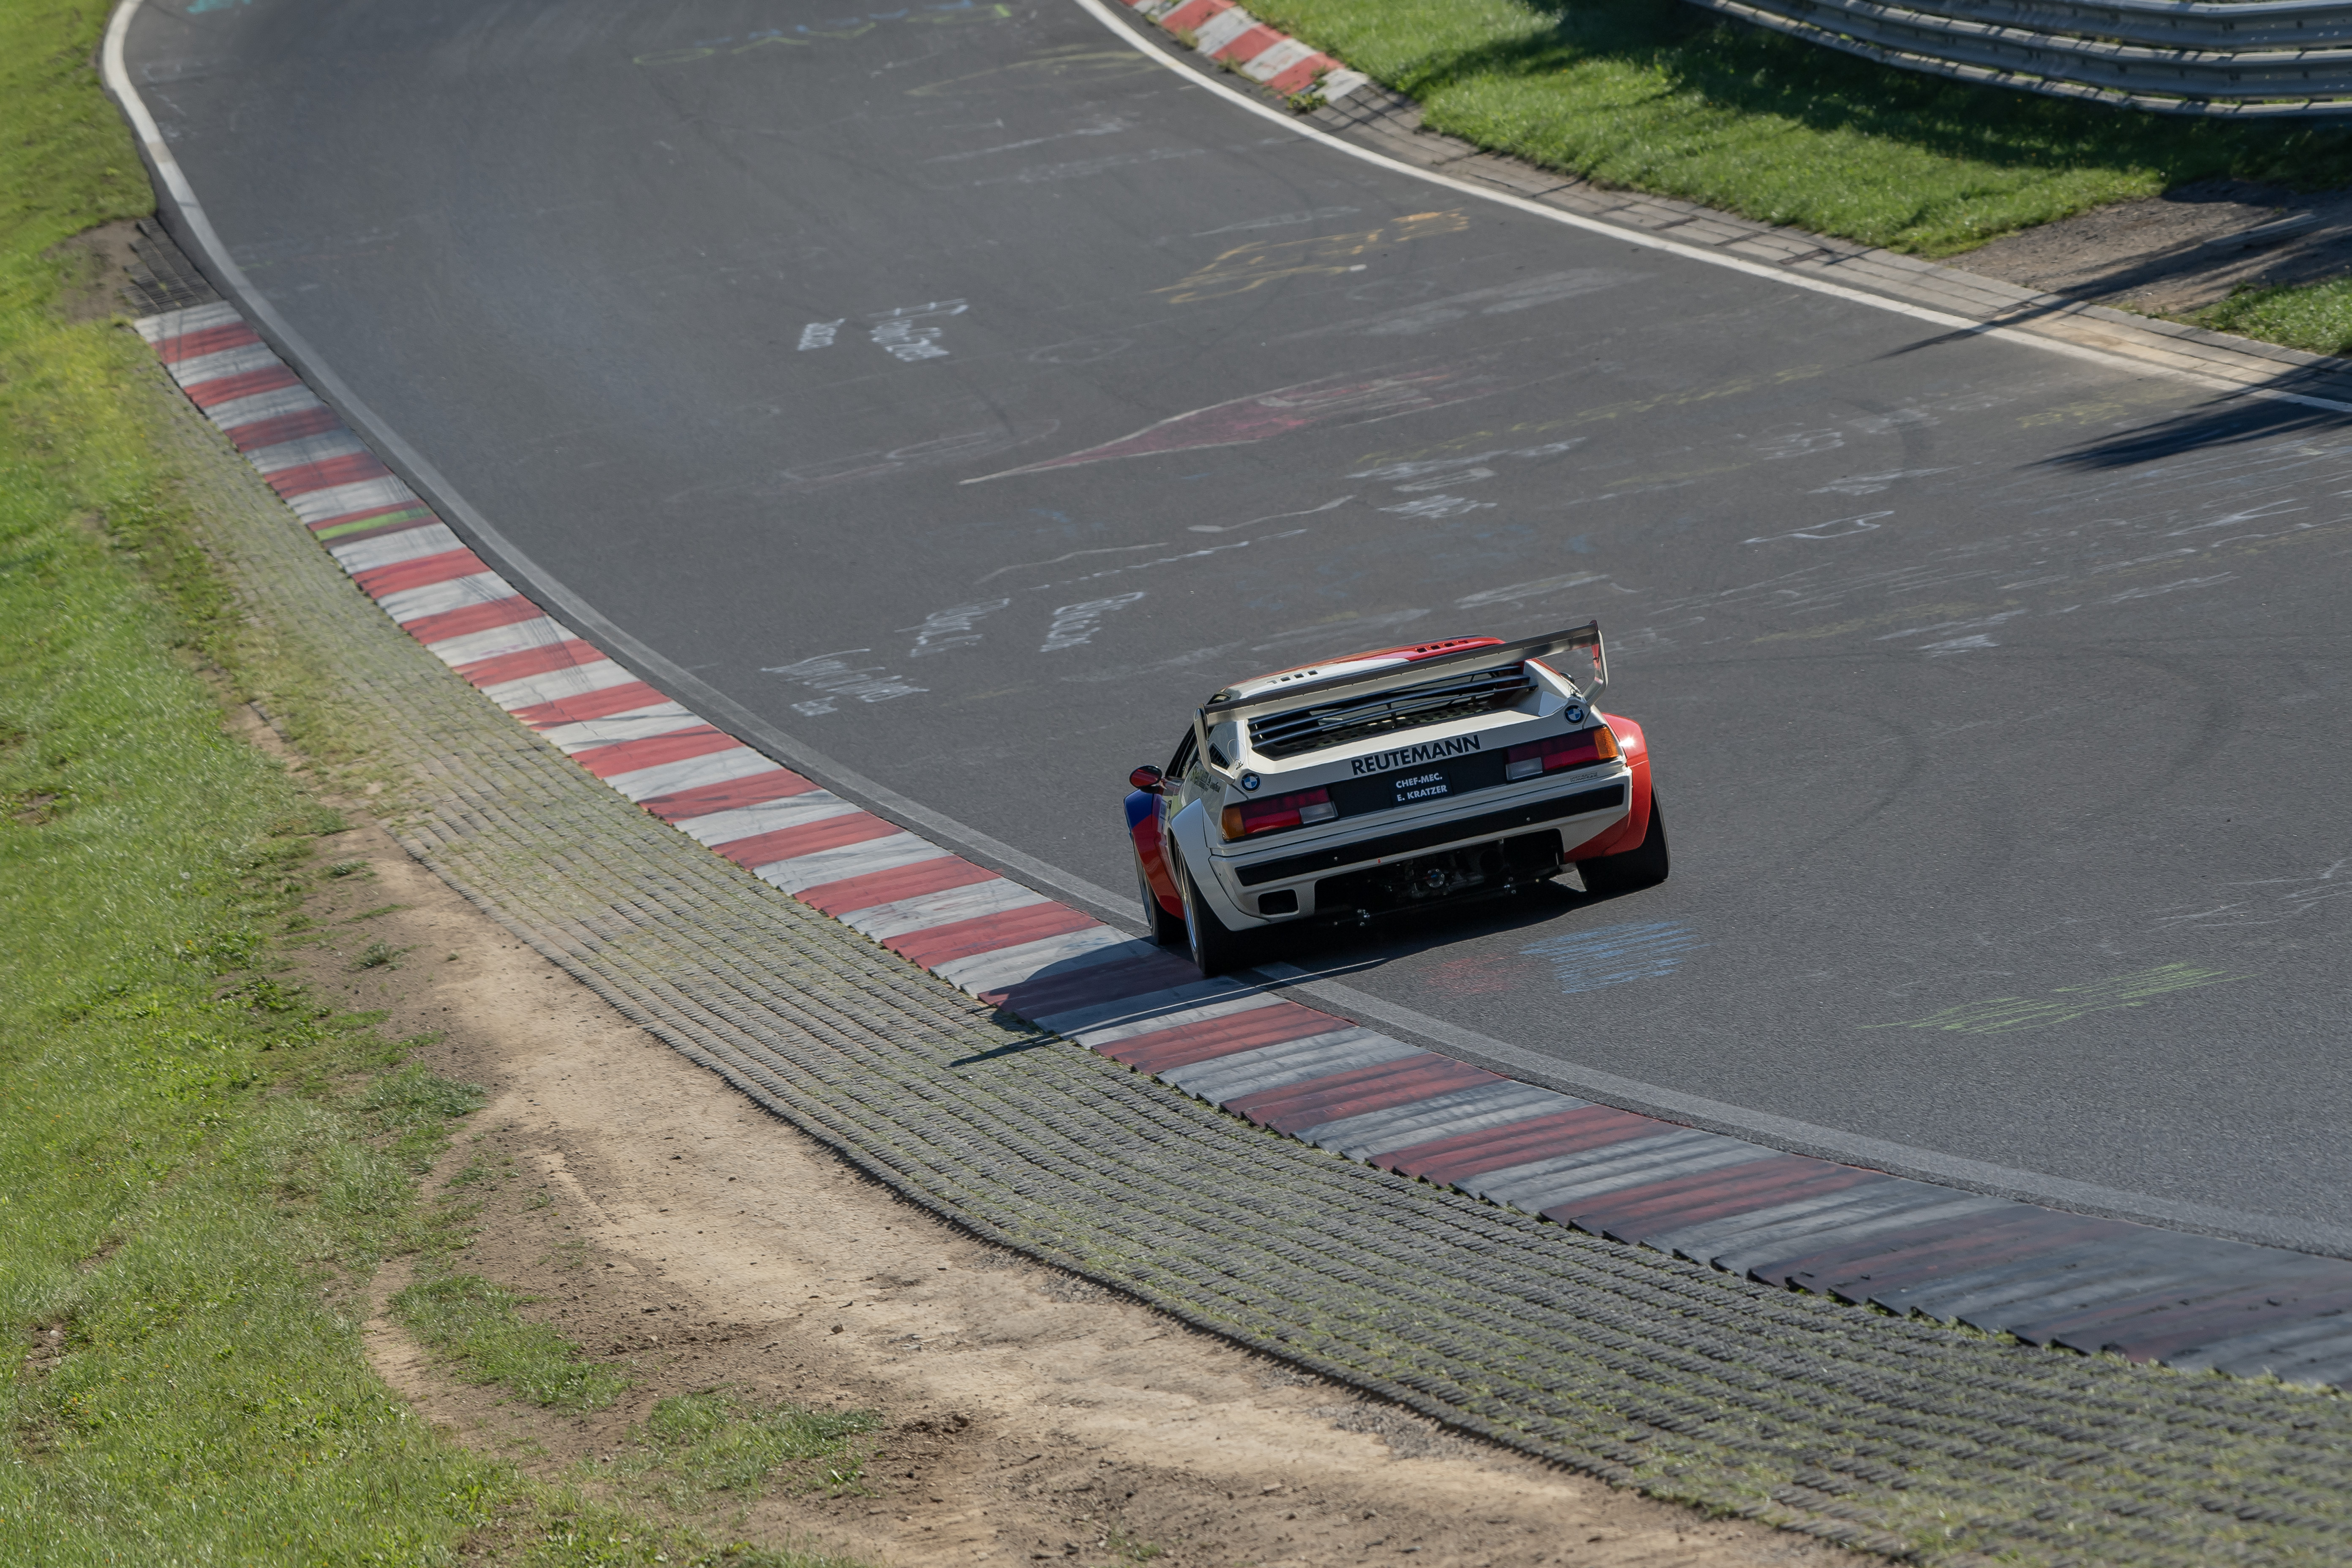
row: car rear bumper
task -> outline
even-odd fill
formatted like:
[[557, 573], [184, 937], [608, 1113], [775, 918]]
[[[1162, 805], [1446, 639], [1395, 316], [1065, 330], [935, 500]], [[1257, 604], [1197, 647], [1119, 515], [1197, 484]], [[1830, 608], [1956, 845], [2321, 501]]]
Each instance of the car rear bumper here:
[[[1286, 852], [1280, 846], [1267, 846], [1247, 856], [1210, 854], [1213, 887], [1202, 889], [1223, 906], [1219, 915], [1236, 929], [1308, 918], [1318, 913], [1318, 885], [1372, 868], [1557, 830], [1563, 852], [1599, 835], [1628, 814], [1632, 786], [1630, 771], [1580, 782], [1566, 790], [1402, 825], [1382, 832], [1321, 842]], [[1261, 901], [1271, 901], [1276, 910], [1260, 912]]]

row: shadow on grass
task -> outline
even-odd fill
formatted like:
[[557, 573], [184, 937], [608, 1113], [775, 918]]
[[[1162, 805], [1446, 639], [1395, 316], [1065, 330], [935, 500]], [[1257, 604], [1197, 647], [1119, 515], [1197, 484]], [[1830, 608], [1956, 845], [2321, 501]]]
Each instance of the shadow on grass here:
[[1430, 126], [1566, 172], [1727, 207], [1750, 216], [1933, 255], [1951, 254], [2018, 229], [2201, 179], [2232, 177], [2313, 190], [2352, 184], [2352, 128], [2315, 123], [2231, 124], [2090, 105], [1902, 71], [1660, 0], [1542, 0], [1457, 10], [1426, 0], [1265, 0], [1265, 6], [1423, 104]]
[[1432, 58], [1399, 87], [1413, 96], [1483, 75], [1536, 77], [1602, 58], [1662, 75], [1678, 92], [1695, 95], [1711, 108], [1780, 120], [1817, 132], [1850, 132], [1885, 140], [1936, 156], [2019, 168], [2106, 167], [2120, 172], [2157, 171], [2168, 184], [2226, 174], [2315, 191], [2352, 184], [2352, 130], [2312, 122], [2252, 124], [2200, 120], [2093, 105], [1906, 72], [1710, 15], [1696, 6], [1647, 0], [1539, 0], [1527, 8], [1553, 22], [1548, 33]]

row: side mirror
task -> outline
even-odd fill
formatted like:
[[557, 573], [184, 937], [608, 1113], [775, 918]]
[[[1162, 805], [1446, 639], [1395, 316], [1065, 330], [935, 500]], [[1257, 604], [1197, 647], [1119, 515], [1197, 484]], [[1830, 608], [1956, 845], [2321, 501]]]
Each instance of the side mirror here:
[[1157, 792], [1161, 785], [1164, 776], [1160, 769], [1153, 765], [1146, 764], [1134, 768], [1129, 775], [1130, 785], [1139, 790]]

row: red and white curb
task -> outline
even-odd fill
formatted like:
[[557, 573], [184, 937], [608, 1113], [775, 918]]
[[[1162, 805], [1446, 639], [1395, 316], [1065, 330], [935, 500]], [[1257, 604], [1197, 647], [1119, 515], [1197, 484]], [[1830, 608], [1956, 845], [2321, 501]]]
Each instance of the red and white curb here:
[[2044, 1209], [1821, 1161], [1574, 1099], [1416, 1047], [1235, 978], [1203, 980], [1189, 963], [870, 814], [735, 739], [629, 672], [528, 599], [477, 555], [313, 394], [226, 302], [138, 321], [169, 372], [358, 584], [402, 627], [500, 707], [617, 792], [760, 878], [983, 1001], [1259, 1124], [1354, 1158], [1576, 1226], [1752, 1277], [2079, 1349], [2311, 1383], [2352, 1382], [2352, 1263]]
[[1181, 40], [1187, 40], [1197, 52], [1276, 92], [1293, 96], [1313, 90], [1326, 102], [1336, 102], [1367, 84], [1369, 77], [1260, 21], [1232, 0], [1122, 0], [1129, 8]]

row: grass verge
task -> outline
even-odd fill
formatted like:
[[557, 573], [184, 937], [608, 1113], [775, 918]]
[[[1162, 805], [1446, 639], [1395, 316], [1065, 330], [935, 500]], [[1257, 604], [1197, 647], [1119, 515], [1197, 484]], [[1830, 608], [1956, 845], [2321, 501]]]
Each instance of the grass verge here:
[[551, 1327], [524, 1319], [518, 1310], [525, 1299], [478, 1276], [435, 1270], [393, 1298], [392, 1308], [421, 1342], [437, 1352], [445, 1366], [470, 1383], [501, 1384], [538, 1405], [574, 1412], [608, 1408], [630, 1384], [625, 1370], [585, 1360], [577, 1347]]
[[1749, 216], [1928, 257], [1948, 256], [2018, 230], [2194, 180], [2227, 175], [2316, 189], [2352, 183], [2352, 132], [2323, 125], [2233, 125], [2113, 110], [1908, 73], [1714, 17], [1690, 5], [1646, 0], [1253, 0], [1252, 11], [1421, 102], [1430, 127], [1540, 164], [1620, 185], [1686, 198]]
[[2352, 354], [2352, 278], [2337, 278], [2315, 284], [2250, 289], [2237, 294], [2193, 318], [2198, 325], [2318, 353], [2336, 355]]
[[107, 320], [73, 321], [58, 307], [85, 267], [56, 247], [79, 232], [151, 210], [145, 177], [89, 65], [106, 10], [26, 0], [0, 9], [0, 1313], [19, 1339], [0, 1373], [9, 1463], [0, 1468], [0, 1562], [45, 1564], [446, 1563], [468, 1554], [542, 1565], [683, 1563], [808, 1568], [809, 1555], [713, 1545], [694, 1531], [539, 1483], [431, 1433], [368, 1369], [359, 1343], [368, 1276], [382, 1258], [430, 1246], [459, 1215], [420, 1206], [415, 1190], [480, 1092], [403, 1062], [416, 1042], [384, 1039], [378, 1016], [320, 1007], [284, 976], [283, 943], [300, 941], [304, 896], [360, 863], [317, 863], [345, 824], [283, 766], [227, 733], [220, 699], [264, 696], [312, 756], [366, 769], [354, 722], [307, 661], [252, 623], [205, 553], [157, 423], [163, 413], [144, 345]]

